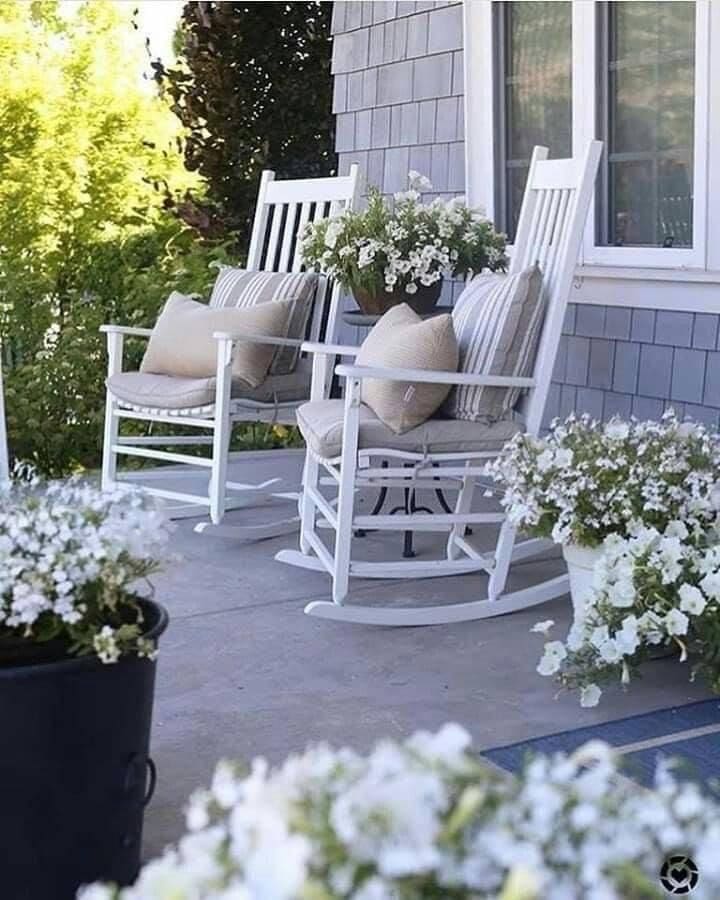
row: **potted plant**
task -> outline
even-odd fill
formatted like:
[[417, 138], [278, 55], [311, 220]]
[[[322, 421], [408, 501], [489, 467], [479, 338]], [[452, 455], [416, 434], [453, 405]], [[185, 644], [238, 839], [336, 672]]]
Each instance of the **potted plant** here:
[[628, 538], [642, 525], [663, 533], [672, 522], [683, 521], [691, 532], [704, 530], [715, 517], [720, 495], [720, 436], [699, 424], [679, 421], [671, 411], [659, 421], [624, 421], [616, 417], [603, 425], [586, 415], [553, 422], [547, 435], [541, 438], [520, 434], [507, 443], [503, 455], [488, 466], [488, 473], [504, 487], [501, 502], [512, 524], [531, 535], [549, 538], [562, 545], [570, 579], [575, 619], [581, 619], [592, 587], [594, 570], [603, 553], [603, 542], [610, 536]]
[[[717, 511], [708, 510], [702, 519], [695, 514], [687, 521], [678, 518], [669, 522], [664, 529], [638, 524], [632, 526], [628, 536], [610, 535], [604, 540], [583, 619], [575, 623], [565, 641], [548, 641], [538, 668], [541, 675], [555, 675], [563, 685], [579, 689], [582, 706], [595, 706], [602, 695], [601, 684], [614, 681], [627, 685], [645, 660], [657, 654], [658, 648], [674, 648], [682, 664], [693, 658], [691, 679], [700, 673], [716, 692], [720, 692], [720, 518]], [[553, 623], [549, 621], [537, 629], [547, 634]]]
[[73, 897], [79, 885], [102, 876], [128, 884], [139, 868], [143, 807], [154, 784], [154, 770], [148, 756], [157, 642], [167, 623], [167, 613], [138, 585], [156, 570], [168, 533], [160, 513], [146, 507], [140, 496], [122, 490], [108, 495], [78, 481], [45, 485], [32, 478], [12, 482], [0, 495], [0, 775], [2, 790], [0, 821], [3, 896], [64, 900]]
[[469, 752], [469, 735], [457, 725], [445, 725], [437, 734], [419, 733], [401, 743], [381, 741], [367, 757], [321, 745], [272, 769], [260, 758], [249, 769], [225, 761], [218, 766], [210, 788], [192, 795], [187, 814], [189, 832], [160, 858], [147, 864], [132, 889], [95, 885], [82, 890], [79, 900], [167, 900], [172, 897], [200, 900], [428, 900], [586, 900], [592, 898], [635, 900], [659, 896], [659, 877], [666, 858], [674, 854], [692, 857], [700, 872], [700, 894], [707, 898], [720, 896], [720, 803], [695, 783], [675, 780], [665, 764], [660, 768], [654, 790], [629, 789], [610, 747], [593, 741], [572, 754], [534, 757], [517, 779], [502, 776]]
[[307, 265], [317, 267], [352, 293], [361, 310], [368, 315], [381, 315], [392, 306], [406, 301], [418, 314], [431, 312], [441, 294], [443, 277], [461, 277], [487, 268], [493, 271], [505, 269], [505, 239], [480, 212], [467, 207], [461, 197], [445, 201], [438, 199], [423, 204], [421, 192], [433, 188], [428, 179], [411, 170], [408, 191], [395, 194], [392, 203], [385, 200], [377, 188], [369, 188], [367, 207], [363, 210], [346, 210], [338, 215], [309, 224], [302, 238], [302, 256]]

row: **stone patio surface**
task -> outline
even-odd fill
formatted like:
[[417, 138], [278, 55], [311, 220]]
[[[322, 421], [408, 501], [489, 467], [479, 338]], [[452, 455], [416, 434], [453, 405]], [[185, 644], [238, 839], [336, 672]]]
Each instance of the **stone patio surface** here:
[[[380, 736], [401, 737], [419, 728], [433, 729], [452, 719], [469, 728], [480, 750], [544, 734], [700, 699], [708, 695], [702, 684], [690, 685], [687, 669], [671, 659], [649, 663], [644, 676], [628, 693], [609, 691], [595, 710], [580, 709], [576, 694], [559, 694], [553, 680], [535, 674], [543, 639], [528, 630], [538, 619], [555, 618], [558, 637], [567, 631], [571, 610], [567, 596], [522, 613], [470, 623], [418, 628], [383, 628], [321, 621], [302, 614], [307, 600], [329, 598], [329, 579], [323, 575], [282, 565], [272, 558], [280, 548], [297, 545], [295, 535], [252, 543], [193, 533], [194, 519], [177, 522], [176, 548], [184, 559], [156, 581], [157, 598], [168, 608], [172, 621], [161, 643], [152, 748], [159, 772], [157, 789], [146, 815], [144, 855], [154, 856], [183, 832], [183, 806], [192, 789], [207, 784], [219, 757], [249, 758], [261, 754], [276, 762], [310, 742], [325, 741], [366, 749]], [[353, 581], [351, 599], [366, 602], [452, 602], [484, 596], [486, 576], [469, 576], [411, 581]], [[303, 455], [297, 451], [244, 454], [232, 463], [231, 479], [255, 481], [283, 474], [287, 491], [297, 483]], [[562, 571], [558, 556], [514, 566], [513, 589]], [[364, 557], [375, 558], [399, 552], [403, 536], [388, 532], [372, 534], [355, 542]], [[228, 515], [228, 523], [243, 516], [259, 522], [289, 513], [292, 505], [282, 502]], [[441, 546], [442, 536], [418, 535], [418, 552]], [[192, 479], [178, 475], [177, 484], [187, 489]]]

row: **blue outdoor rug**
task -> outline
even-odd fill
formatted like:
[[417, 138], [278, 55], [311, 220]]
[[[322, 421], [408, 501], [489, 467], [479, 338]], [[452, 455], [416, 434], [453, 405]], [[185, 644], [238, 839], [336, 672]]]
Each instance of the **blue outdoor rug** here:
[[625, 758], [624, 774], [642, 784], [650, 785], [658, 757], [674, 757], [682, 759], [682, 766], [675, 773], [681, 777], [687, 777], [706, 783], [720, 780], [720, 700], [712, 699], [557, 733], [485, 751], [482, 756], [505, 770], [515, 773], [519, 771], [528, 757], [539, 753], [570, 752], [590, 740], [596, 739], [604, 741], [617, 748]]

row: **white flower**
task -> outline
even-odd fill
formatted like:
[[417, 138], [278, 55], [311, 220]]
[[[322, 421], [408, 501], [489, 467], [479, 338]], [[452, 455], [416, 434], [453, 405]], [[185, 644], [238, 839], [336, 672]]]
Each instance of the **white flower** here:
[[720, 600], [720, 571], [716, 571], [707, 573], [700, 582], [700, 586], [707, 596], [716, 601]]
[[707, 602], [701, 591], [693, 585], [688, 584], [684, 584], [679, 588], [680, 604], [680, 609], [684, 612], [699, 615], [703, 612], [707, 604]]
[[197, 831], [207, 827], [210, 823], [210, 814], [209, 805], [213, 795], [208, 790], [196, 790], [189, 798], [186, 814], [186, 825], [190, 831]]
[[399, 895], [392, 885], [380, 878], [376, 877], [371, 877], [362, 883], [362, 884], [351, 896], [351, 900], [399, 900]]
[[428, 760], [444, 761], [449, 763], [456, 764], [463, 759], [469, 748], [471, 741], [470, 736], [466, 729], [455, 723], [447, 723], [436, 733], [421, 731], [416, 732], [408, 741], [408, 746], [419, 753]]
[[535, 623], [530, 629], [531, 633], [539, 633], [547, 636], [550, 631], [555, 624], [554, 620], [550, 619]]
[[582, 688], [581, 691], [580, 705], [585, 708], [591, 708], [597, 706], [602, 693], [601, 689], [596, 684], [591, 684]]
[[545, 644], [544, 653], [537, 668], [538, 673], [545, 676], [554, 674], [559, 671], [563, 660], [567, 657], [567, 652], [562, 642], [558, 641], [554, 641]]
[[604, 431], [606, 436], [612, 441], [624, 441], [629, 435], [630, 431], [629, 424], [618, 419], [611, 419], [606, 425]]
[[611, 664], [617, 662], [621, 657], [621, 652], [615, 640], [609, 639], [601, 644], [598, 649], [599, 655], [604, 662]]
[[420, 191], [431, 191], [433, 186], [431, 181], [425, 176], [414, 170], [409, 170], [408, 177], [411, 188]]
[[537, 458], [536, 463], [539, 472], [543, 473], [552, 468], [555, 462], [555, 454], [551, 449], [546, 449], [541, 452]]
[[624, 656], [634, 654], [640, 643], [640, 638], [638, 632], [638, 619], [633, 615], [629, 615], [623, 620], [622, 627], [615, 635], [615, 642], [620, 652]]
[[81, 888], [78, 894], [78, 900], [114, 900], [115, 894], [114, 890], [104, 885], [97, 884], [86, 886]]
[[502, 892], [499, 896], [499, 900], [539, 900], [541, 893], [541, 881], [533, 870], [523, 866], [516, 866], [511, 871], [503, 887]]
[[419, 191], [411, 189], [407, 191], [401, 192], [397, 192], [393, 195], [396, 202], [400, 202], [407, 201], [416, 202], [420, 197]]
[[241, 787], [240, 781], [237, 776], [234, 765], [226, 760], [221, 760], [217, 765], [213, 778], [211, 788], [211, 794], [214, 799], [222, 808], [229, 809], [236, 803], [240, 795]]
[[606, 744], [593, 740], [570, 755], [535, 756], [515, 779], [499, 778], [467, 751], [466, 733], [454, 724], [437, 734], [421, 733], [404, 742], [381, 741], [367, 757], [321, 745], [272, 768], [259, 759], [248, 774], [237, 778], [238, 789], [232, 809], [220, 809], [214, 801], [208, 805], [209, 824], [185, 836], [159, 859], [144, 866], [136, 885], [116, 891], [95, 885], [81, 892], [82, 900], [294, 900], [329, 891], [340, 900], [396, 900], [413, 895], [416, 883], [429, 896], [496, 897], [500, 900], [614, 900], [623, 895], [626, 872], [653, 882], [666, 854], [679, 846], [700, 864], [705, 897], [720, 894], [720, 865], [716, 861], [720, 832], [720, 806], [710, 793], [676, 781], [669, 766], [658, 767], [655, 789], [631, 792], [618, 773], [616, 753]]
[[668, 634], [673, 635], [683, 635], [687, 633], [689, 622], [688, 617], [682, 612], [676, 609], [671, 609], [665, 617], [665, 624]]
[[103, 626], [101, 630], [94, 636], [93, 641], [94, 648], [98, 656], [102, 662], [108, 664], [117, 662], [120, 657], [121, 653], [116, 641], [115, 632], [110, 626]]
[[337, 241], [342, 233], [344, 228], [342, 221], [333, 218], [328, 225], [325, 234], [325, 246], [331, 250], [335, 248]]
[[94, 487], [74, 479], [42, 486], [36, 481], [13, 483], [5, 494], [0, 513], [0, 621], [4, 627], [22, 629], [21, 636], [30, 641], [36, 639], [36, 624], [42, 615], [44, 625], [55, 625], [59, 639], [76, 646], [81, 653], [95, 652], [104, 663], [115, 663], [125, 650], [145, 655], [156, 653], [154, 643], [142, 637], [139, 626], [128, 624], [116, 631], [110, 624], [127, 611], [132, 622], [137, 612], [133, 582], [151, 573], [156, 566], [155, 557], [167, 539], [168, 528], [161, 514], [135, 492], [121, 488], [104, 494]]
[[405, 292], [409, 294], [414, 294], [418, 291], [417, 285], [413, 282], [409, 282], [405, 287]]
[[560, 448], [555, 451], [555, 465], [559, 468], [567, 468], [571, 466], [573, 461], [574, 455], [572, 450], [568, 448]]

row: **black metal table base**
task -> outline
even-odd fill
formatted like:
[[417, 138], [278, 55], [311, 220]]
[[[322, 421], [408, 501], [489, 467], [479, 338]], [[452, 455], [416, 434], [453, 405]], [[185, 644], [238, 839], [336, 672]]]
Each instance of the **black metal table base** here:
[[[433, 510], [429, 507], [416, 505], [416, 488], [403, 487], [403, 502], [389, 511], [390, 515], [401, 513], [408, 515], [420, 512], [432, 514]], [[403, 558], [414, 558], [416, 554], [413, 544], [413, 530], [406, 530], [403, 534]], [[386, 502], [388, 490], [387, 486], [382, 486], [380, 490], [377, 499], [371, 512], [371, 516], [379, 514]], [[444, 512], [450, 514], [453, 510], [448, 503], [441, 488], [437, 488], [434, 492], [439, 503]], [[360, 529], [355, 532], [356, 537], [364, 537], [367, 533], [367, 529]], [[388, 468], [388, 462], [384, 459], [381, 463], [381, 468]], [[410, 462], [405, 467], [413, 467]]]

